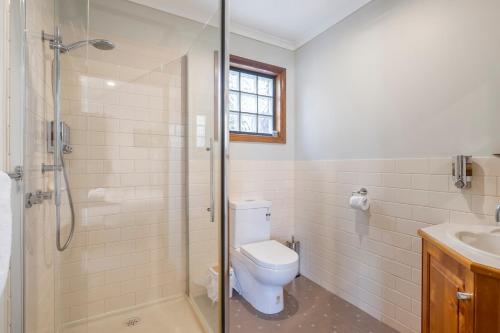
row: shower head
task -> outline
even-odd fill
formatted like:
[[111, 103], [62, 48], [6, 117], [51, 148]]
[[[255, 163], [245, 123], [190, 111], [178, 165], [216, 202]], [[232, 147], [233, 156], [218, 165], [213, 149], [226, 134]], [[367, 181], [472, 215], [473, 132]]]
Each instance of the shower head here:
[[115, 48], [115, 45], [110, 40], [100, 39], [93, 39], [95, 40], [90, 40], [89, 43], [96, 48], [100, 50], [105, 50], [103, 51], [111, 50]]
[[69, 45], [66, 45], [62, 47], [62, 51], [65, 53], [78, 48], [85, 46], [89, 44], [100, 50], [104, 50], [105, 51], [114, 49], [115, 47], [114, 43], [112, 41], [103, 39], [93, 39], [91, 40], [85, 40], [76, 42]]

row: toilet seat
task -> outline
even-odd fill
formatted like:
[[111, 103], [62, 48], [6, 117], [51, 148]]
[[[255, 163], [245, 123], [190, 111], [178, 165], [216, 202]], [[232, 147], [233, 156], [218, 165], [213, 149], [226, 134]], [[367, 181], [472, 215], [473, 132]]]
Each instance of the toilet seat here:
[[298, 259], [298, 254], [282, 244], [274, 240], [269, 240], [265, 241], [246, 244], [240, 247], [240, 252], [258, 266], [275, 270], [287, 270], [296, 267]]

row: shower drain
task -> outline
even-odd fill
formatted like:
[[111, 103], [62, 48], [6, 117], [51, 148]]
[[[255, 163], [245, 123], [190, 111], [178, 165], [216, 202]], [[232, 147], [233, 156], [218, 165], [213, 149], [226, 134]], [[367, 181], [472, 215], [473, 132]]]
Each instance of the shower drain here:
[[139, 325], [141, 321], [141, 318], [137, 317], [131, 317], [133, 318], [128, 318], [125, 322], [125, 326], [129, 327], [133, 327]]

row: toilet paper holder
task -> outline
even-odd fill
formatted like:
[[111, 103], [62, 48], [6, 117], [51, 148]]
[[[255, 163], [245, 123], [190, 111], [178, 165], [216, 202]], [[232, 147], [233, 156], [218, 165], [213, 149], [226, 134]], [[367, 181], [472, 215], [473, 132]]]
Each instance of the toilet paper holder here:
[[364, 188], [362, 188], [357, 191], [352, 192], [352, 195], [359, 195], [366, 196], [368, 193], [367, 189], [363, 187]]

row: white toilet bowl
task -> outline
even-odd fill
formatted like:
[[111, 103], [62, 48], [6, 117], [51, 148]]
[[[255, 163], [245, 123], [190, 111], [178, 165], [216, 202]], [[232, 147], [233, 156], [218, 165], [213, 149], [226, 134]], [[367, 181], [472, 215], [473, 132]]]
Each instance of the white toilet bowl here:
[[238, 288], [242, 296], [255, 308], [259, 311], [266, 314], [274, 314], [280, 312], [284, 309], [283, 291], [283, 287], [294, 279], [298, 271], [298, 257], [297, 253], [278, 242], [273, 240], [264, 241], [245, 244], [231, 252], [231, 261], [238, 283]]

